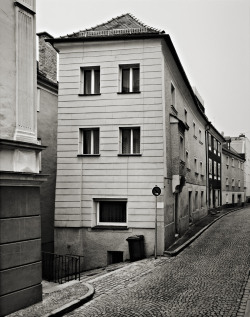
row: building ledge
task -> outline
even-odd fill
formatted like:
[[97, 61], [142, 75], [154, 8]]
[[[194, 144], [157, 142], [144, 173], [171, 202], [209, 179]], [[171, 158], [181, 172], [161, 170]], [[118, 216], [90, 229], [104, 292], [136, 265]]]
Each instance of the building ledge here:
[[24, 172], [18, 172], [0, 171], [0, 186], [31, 186], [38, 187], [44, 183], [48, 179], [49, 175], [45, 174], [28, 173]]
[[38, 144], [26, 142], [19, 141], [13, 140], [4, 139], [0, 139], [0, 149], [13, 149], [11, 150], [20, 149], [34, 150], [38, 152], [39, 152], [47, 148], [48, 147], [44, 146]]
[[93, 230], [128, 230], [130, 229], [126, 226], [107, 226], [97, 225], [97, 226], [90, 228]]

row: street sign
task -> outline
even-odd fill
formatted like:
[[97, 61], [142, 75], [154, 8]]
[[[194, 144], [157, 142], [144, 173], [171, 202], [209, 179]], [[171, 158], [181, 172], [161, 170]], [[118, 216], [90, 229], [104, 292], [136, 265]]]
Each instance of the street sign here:
[[159, 196], [161, 193], [161, 189], [156, 185], [152, 190], [152, 194], [155, 196]]

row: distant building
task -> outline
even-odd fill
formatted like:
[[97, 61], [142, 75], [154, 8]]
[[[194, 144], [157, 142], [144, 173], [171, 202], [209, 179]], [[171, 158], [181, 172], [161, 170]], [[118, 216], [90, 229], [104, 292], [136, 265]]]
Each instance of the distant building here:
[[243, 134], [242, 134], [238, 136], [240, 137], [231, 137], [231, 147], [235, 149], [237, 152], [245, 155], [244, 172], [244, 186], [246, 193], [246, 201], [250, 202], [250, 142], [248, 138]]
[[244, 161], [245, 163], [244, 155], [240, 154], [233, 149], [230, 144], [231, 142], [231, 138], [227, 137], [222, 149], [222, 204], [225, 205], [233, 205], [231, 206], [237, 205], [241, 206], [245, 201], [244, 178]]
[[85, 255], [85, 269], [101, 266], [129, 259], [129, 251], [126, 239], [133, 235], [144, 235], [146, 256], [154, 254], [155, 212], [155, 198], [150, 190], [157, 184], [163, 192], [158, 198], [158, 254], [162, 254], [174, 241], [188, 229], [190, 224], [197, 221], [207, 214], [206, 193], [206, 149], [205, 132], [208, 121], [192, 89], [181, 64], [169, 35], [145, 25], [129, 14], [125, 14], [99, 26], [63, 37], [48, 40], [59, 52], [60, 66], [60, 78], [58, 112], [58, 137], [55, 227], [55, 252]]
[[1, 48], [0, 52], [1, 62], [0, 91], [0, 217], [0, 314], [1, 317], [42, 300], [41, 247], [40, 190], [40, 186], [47, 178], [39, 173], [39, 158], [41, 150], [45, 148], [38, 143], [37, 136], [36, 91], [36, 29], [35, 0], [23, 0], [15, 1], [5, 0], [0, 2], [1, 36]]
[[45, 31], [37, 34], [39, 38], [39, 60], [37, 72], [37, 134], [40, 142], [47, 147], [42, 153], [40, 171], [48, 177], [47, 181], [41, 186], [41, 225], [42, 251], [53, 252], [54, 250], [54, 221], [55, 199], [56, 173], [57, 143], [57, 117], [58, 95], [57, 70], [57, 54], [55, 50], [45, 39], [53, 37]]

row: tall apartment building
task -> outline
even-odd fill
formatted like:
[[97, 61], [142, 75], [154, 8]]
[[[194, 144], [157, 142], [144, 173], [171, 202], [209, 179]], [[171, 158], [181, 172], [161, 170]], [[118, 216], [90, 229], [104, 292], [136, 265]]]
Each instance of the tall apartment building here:
[[240, 154], [232, 148], [231, 143], [231, 138], [227, 136], [226, 141], [223, 145], [222, 154], [222, 171], [223, 169], [222, 178], [222, 201], [223, 205], [240, 205], [240, 207], [245, 200], [244, 175], [244, 164], [245, 160], [244, 158], [244, 154]]
[[40, 145], [37, 139], [36, 90], [36, 29], [35, 0], [20, 0], [16, 1], [4, 0], [0, 2], [1, 36], [1, 48], [0, 52], [1, 62], [0, 95], [0, 214], [0, 316], [4, 316], [12, 312], [42, 300], [41, 247], [40, 193], [40, 185], [46, 180], [45, 176], [39, 174], [39, 154], [44, 147]]
[[244, 186], [246, 194], [246, 201], [250, 202], [250, 142], [248, 138], [243, 134], [240, 134], [239, 137], [231, 137], [231, 147], [237, 151], [239, 153], [244, 154], [245, 159], [244, 166]]
[[49, 40], [59, 53], [59, 73], [58, 138], [55, 225], [55, 252], [85, 255], [85, 269], [106, 265], [115, 261], [129, 259], [128, 236], [144, 235], [146, 256], [154, 254], [155, 214], [155, 198], [152, 194], [152, 188], [157, 184], [161, 189], [162, 193], [158, 198], [157, 212], [158, 228], [157, 254], [161, 254], [181, 235], [186, 231], [189, 225], [207, 214], [206, 197], [206, 152], [205, 131], [208, 121], [194, 94], [169, 35], [164, 32], [145, 25], [129, 14], [125, 14], [93, 28], [58, 38]]

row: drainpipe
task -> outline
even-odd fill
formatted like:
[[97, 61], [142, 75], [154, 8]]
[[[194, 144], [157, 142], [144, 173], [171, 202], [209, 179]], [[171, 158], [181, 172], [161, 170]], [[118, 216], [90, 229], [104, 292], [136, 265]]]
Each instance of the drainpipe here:
[[208, 131], [210, 130], [210, 126], [211, 122], [208, 122], [208, 123], [205, 129], [205, 141], [206, 157], [206, 199], [207, 211], [209, 208], [209, 166], [208, 149]]

